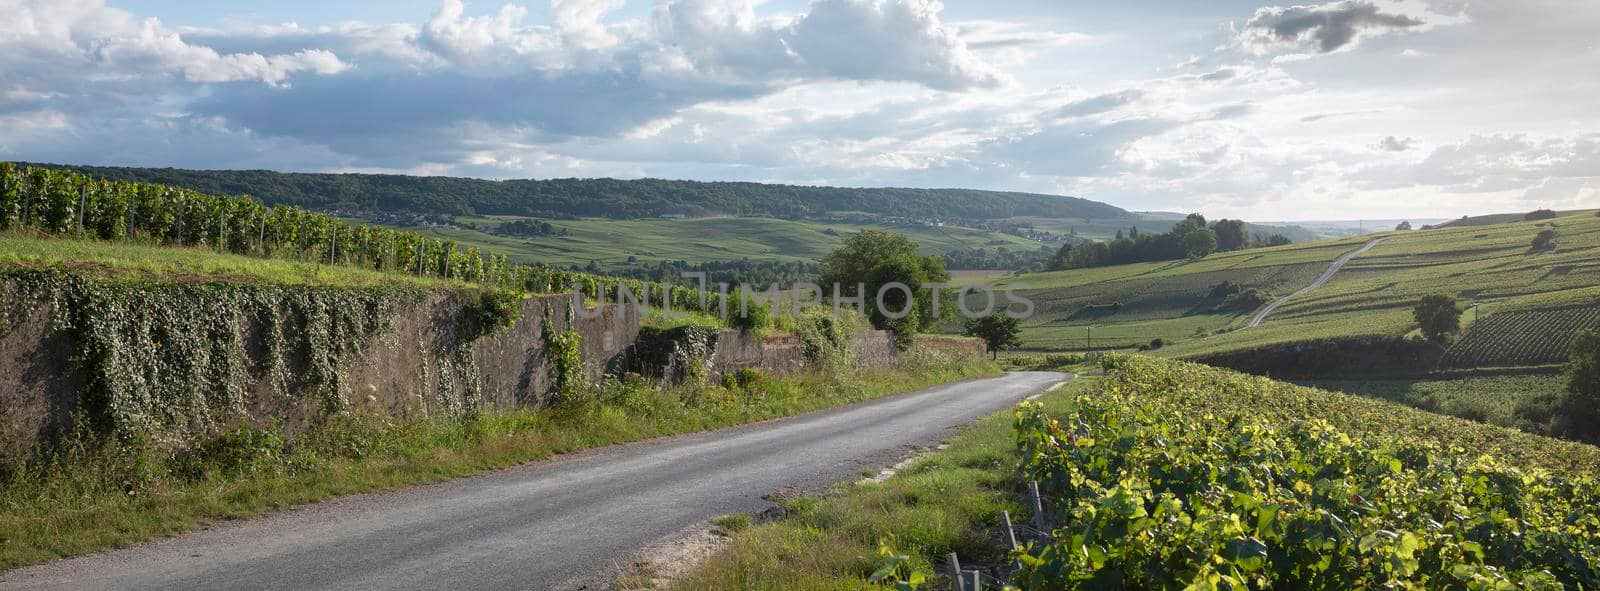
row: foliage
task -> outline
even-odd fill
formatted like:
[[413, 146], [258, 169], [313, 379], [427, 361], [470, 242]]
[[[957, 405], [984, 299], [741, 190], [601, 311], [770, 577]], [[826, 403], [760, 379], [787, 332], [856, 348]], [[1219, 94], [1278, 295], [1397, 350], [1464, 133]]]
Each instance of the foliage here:
[[1460, 320], [1463, 310], [1452, 296], [1440, 294], [1424, 296], [1413, 310], [1413, 315], [1425, 338], [1434, 343], [1442, 343], [1460, 331]]
[[1230, 251], [1242, 249], [1249, 246], [1246, 231], [1246, 223], [1240, 220], [1219, 219], [1211, 224], [1211, 228], [1214, 233], [1215, 241], [1215, 249], [1221, 251]]
[[1534, 221], [1552, 219], [1558, 217], [1557, 212], [1549, 209], [1539, 209], [1528, 213], [1523, 216], [1523, 221]]
[[483, 337], [501, 334], [513, 327], [523, 318], [522, 300], [524, 296], [519, 292], [500, 289], [485, 289], [472, 296], [460, 308], [462, 338], [468, 341]]
[[1408, 221], [1402, 221], [1396, 226], [1395, 231], [1409, 231], [1413, 229], [1413, 225]]
[[1600, 306], [1586, 305], [1497, 312], [1473, 323], [1468, 331], [1447, 350], [1440, 363], [1443, 368], [1504, 367], [1561, 363], [1568, 359], [1574, 339], [1585, 330], [1600, 330]]
[[635, 219], [670, 214], [705, 215], [751, 215], [793, 218], [828, 212], [863, 212], [900, 217], [993, 219], [1023, 216], [1060, 218], [1119, 219], [1131, 217], [1126, 211], [1103, 203], [1067, 196], [955, 189], [855, 188], [783, 185], [740, 182], [703, 182], [666, 180], [568, 179], [494, 181], [457, 177], [356, 174], [285, 173], [266, 171], [214, 171], [144, 168], [74, 166], [64, 168], [111, 179], [172, 185], [203, 192], [225, 194], [246, 186], [267, 203], [323, 209], [350, 208], [430, 213], [514, 215], [557, 218], [588, 217]]
[[[1207, 226], [1205, 218], [1196, 212], [1179, 222], [1167, 233], [1131, 233], [1129, 237], [1121, 237], [1108, 242], [1087, 241], [1076, 245], [1070, 244], [1062, 246], [1049, 267], [1054, 270], [1099, 267], [1144, 262], [1202, 258], [1216, 252], [1221, 244], [1217, 232]], [[1234, 250], [1247, 246], [1242, 238], [1243, 224], [1234, 220], [1218, 220], [1224, 231], [1229, 233], [1226, 244]]]
[[1070, 411], [1055, 417], [1026, 402], [1016, 412], [1016, 435], [1026, 478], [1038, 480], [1058, 521], [1050, 541], [1014, 554], [1023, 566], [1011, 582], [1023, 588], [1243, 589], [1288, 586], [1299, 588], [1507, 588], [1511, 586], [1587, 588], [1600, 584], [1600, 515], [1594, 514], [1599, 495], [1591, 476], [1564, 473], [1459, 447], [1456, 435], [1443, 440], [1418, 425], [1393, 429], [1394, 419], [1352, 429], [1348, 414], [1369, 410], [1352, 398], [1343, 410], [1308, 403], [1314, 392], [1199, 366], [1133, 358], [1117, 371], [1099, 394], [1079, 397]]
[[982, 338], [996, 359], [1001, 350], [1010, 349], [1020, 345], [1019, 335], [1020, 331], [1020, 320], [1002, 312], [995, 312], [986, 316], [970, 319], [966, 322], [965, 329], [967, 335]]
[[449, 279], [535, 293], [555, 293], [582, 289], [589, 297], [605, 297], [625, 288], [636, 294], [652, 293], [650, 304], [705, 313], [722, 309], [721, 295], [680, 286], [594, 276], [537, 265], [512, 265], [503, 254], [484, 254], [475, 247], [460, 249], [456, 242], [375, 226], [349, 224], [332, 215], [286, 205], [266, 206], [248, 197], [220, 197], [167, 186], [105, 181], [58, 169], [18, 166], [0, 161], [0, 213], [0, 231], [29, 229], [60, 236], [198, 247], [228, 253], [314, 262], [378, 271]]
[[1557, 419], [1563, 433], [1568, 436], [1592, 442], [1600, 441], [1600, 331], [1588, 331], [1578, 336], [1573, 342], [1570, 360], [1566, 370], [1567, 391], [1559, 406], [1562, 414]]
[[573, 326], [570, 302], [567, 317], [564, 323], [566, 330], [556, 330], [547, 307], [540, 331], [544, 342], [546, 358], [549, 364], [551, 390], [555, 404], [569, 404], [575, 402], [586, 386], [586, 378], [581, 349], [582, 336]]
[[739, 304], [737, 309], [730, 310], [727, 322], [730, 327], [749, 332], [759, 332], [771, 327], [774, 323], [773, 318], [772, 303], [749, 298], [742, 297], [738, 299]]
[[[819, 282], [831, 297], [836, 291], [840, 297], [862, 298], [861, 305], [869, 319], [876, 328], [896, 331], [897, 345], [909, 345], [911, 336], [932, 326], [948, 314], [952, 306], [941, 306], [941, 314], [935, 314], [932, 290], [924, 287], [928, 283], [949, 282], [949, 276], [941, 258], [917, 255], [917, 244], [904, 236], [884, 231], [868, 230], [845, 240], [844, 244], [824, 258]], [[898, 284], [906, 289], [889, 287]], [[949, 297], [948, 291], [940, 296]]]
[[[272, 395], [281, 399], [312, 395], [318, 408], [329, 414], [345, 409], [351, 389], [344, 376], [345, 368], [365, 351], [373, 337], [385, 330], [396, 305], [418, 297], [415, 289], [386, 287], [361, 289], [239, 284], [185, 284], [91, 281], [68, 271], [9, 271], [3, 278], [14, 304], [48, 303], [53, 330], [69, 335], [75, 347], [74, 356], [86, 373], [79, 404], [88, 413], [86, 418], [125, 441], [143, 440], [165, 449], [242, 417], [247, 386], [261, 379], [272, 386]], [[263, 346], [266, 362], [255, 368], [247, 363], [246, 336], [253, 327]], [[299, 369], [291, 376], [291, 360]]]
[[907, 555], [900, 553], [896, 548], [896, 540], [891, 536], [880, 541], [878, 547], [879, 565], [868, 578], [868, 582], [893, 587], [898, 591], [912, 591], [921, 587], [925, 581], [925, 574], [915, 569], [912, 559]]
[[1531, 249], [1535, 251], [1544, 251], [1553, 249], [1556, 245], [1555, 240], [1557, 237], [1557, 232], [1551, 229], [1544, 229], [1538, 233], [1531, 242]]

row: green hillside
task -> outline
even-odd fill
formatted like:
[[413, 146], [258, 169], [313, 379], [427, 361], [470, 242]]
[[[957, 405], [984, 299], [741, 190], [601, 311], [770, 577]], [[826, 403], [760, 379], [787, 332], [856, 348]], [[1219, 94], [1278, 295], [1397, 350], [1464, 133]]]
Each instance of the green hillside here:
[[924, 254], [942, 254], [958, 249], [979, 248], [1036, 251], [1044, 244], [997, 232], [951, 226], [846, 224], [797, 221], [760, 217], [724, 217], [671, 220], [660, 219], [632, 220], [583, 219], [550, 221], [554, 229], [553, 234], [536, 236], [505, 235], [492, 232], [497, 226], [520, 218], [512, 216], [461, 216], [456, 221], [476, 228], [421, 228], [414, 231], [504, 253], [514, 262], [583, 266], [595, 260], [606, 270], [621, 270], [632, 256], [642, 263], [664, 260], [680, 260], [692, 263], [741, 260], [815, 263], [849, 236], [865, 229], [885, 229], [909, 236], [921, 246]]
[[606, 179], [490, 180], [457, 177], [362, 174], [287, 173], [261, 170], [203, 170], [51, 165], [109, 179], [167, 184], [218, 195], [250, 194], [269, 205], [288, 204], [317, 209], [348, 208], [429, 213], [637, 219], [669, 214], [704, 215], [753, 215], [797, 218], [832, 212], [862, 212], [876, 215], [915, 218], [997, 219], [1018, 216], [1061, 218], [1129, 219], [1129, 212], [1104, 203], [1066, 196], [956, 189], [858, 188], [783, 185], [742, 182], [705, 182], [651, 179], [628, 180]]
[[[1320, 338], [1409, 334], [1414, 328], [1410, 310], [1424, 294], [1445, 293], [1480, 305], [1463, 320], [1469, 327], [1474, 318], [1520, 310], [1539, 310], [1600, 305], [1600, 219], [1591, 212], [1580, 212], [1545, 221], [1401, 232], [1212, 255], [1201, 260], [1142, 264], [1026, 275], [1007, 281], [1030, 288], [1022, 292], [1039, 304], [1038, 314], [1026, 324], [1023, 339], [1029, 349], [1084, 349], [1089, 326], [1094, 326], [1094, 347], [1131, 347], [1160, 337], [1168, 343], [1164, 355], [1190, 356]], [[1350, 262], [1323, 287], [1287, 302], [1256, 328], [1243, 329], [1253, 310], [1222, 310], [1209, 294], [1212, 287], [1225, 280], [1278, 297], [1310, 284], [1334, 259], [1381, 235], [1388, 240]], [[1555, 247], [1547, 251], [1534, 251], [1529, 243], [1542, 230], [1556, 231]]]

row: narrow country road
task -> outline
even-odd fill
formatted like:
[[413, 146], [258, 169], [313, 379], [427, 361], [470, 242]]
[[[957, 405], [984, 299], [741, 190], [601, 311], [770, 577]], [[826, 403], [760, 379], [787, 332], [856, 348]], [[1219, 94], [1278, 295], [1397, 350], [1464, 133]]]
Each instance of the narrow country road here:
[[1272, 302], [1262, 309], [1252, 318], [1247, 327], [1251, 328], [1259, 326], [1272, 312], [1291, 299], [1321, 287], [1328, 281], [1351, 260], [1383, 242], [1386, 238], [1378, 238], [1370, 241], [1357, 250], [1345, 254], [1334, 261], [1326, 271], [1313, 282], [1305, 287]]
[[477, 589], [548, 588], [594, 577], [650, 542], [722, 514], [758, 511], [771, 505], [761, 497], [788, 487], [810, 491], [894, 462], [910, 445], [935, 443], [948, 435], [952, 427], [1007, 407], [1070, 376], [1051, 372], [1027, 372], [958, 383], [788, 419], [602, 449], [469, 478], [394, 492], [343, 498], [134, 547], [0, 573], [0, 589]]

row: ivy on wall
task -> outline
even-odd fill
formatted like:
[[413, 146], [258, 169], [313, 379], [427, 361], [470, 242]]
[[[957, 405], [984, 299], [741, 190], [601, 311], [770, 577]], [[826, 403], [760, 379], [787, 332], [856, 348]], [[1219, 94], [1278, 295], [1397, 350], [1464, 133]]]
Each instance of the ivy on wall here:
[[[424, 298], [422, 290], [404, 287], [344, 288], [238, 284], [195, 284], [92, 280], [61, 269], [0, 272], [0, 288], [9, 304], [0, 317], [0, 333], [43, 306], [48, 306], [51, 330], [68, 334], [74, 344], [74, 363], [85, 375], [78, 405], [95, 425], [128, 440], [138, 439], [174, 446], [243, 418], [251, 384], [266, 384], [270, 396], [291, 402], [308, 398], [325, 417], [348, 409], [353, 390], [346, 373], [390, 327], [400, 307]], [[519, 299], [484, 293], [458, 309], [459, 328], [448, 351], [432, 351], [419, 343], [424, 360], [437, 357], [436, 368], [422, 367], [423, 386], [438, 389], [440, 407], [452, 413], [474, 413], [480, 404], [480, 382], [469, 344], [476, 339], [502, 330], [520, 318]]]

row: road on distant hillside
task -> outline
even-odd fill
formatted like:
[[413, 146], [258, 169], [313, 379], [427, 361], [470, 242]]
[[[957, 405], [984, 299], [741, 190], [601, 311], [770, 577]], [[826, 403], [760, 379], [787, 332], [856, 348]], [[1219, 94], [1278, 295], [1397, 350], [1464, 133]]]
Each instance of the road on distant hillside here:
[[1336, 259], [1324, 273], [1309, 285], [1274, 301], [1258, 312], [1251, 320], [1247, 326], [1251, 328], [1259, 326], [1272, 312], [1291, 299], [1321, 287], [1329, 280], [1351, 260], [1383, 242], [1386, 238], [1378, 238], [1370, 241], [1360, 248]]
[[1054, 372], [1027, 372], [948, 385], [782, 420], [606, 448], [469, 478], [388, 493], [346, 497], [134, 547], [0, 573], [0, 588], [79, 589], [497, 589], [562, 587], [604, 572], [648, 543], [723, 514], [760, 511], [771, 505], [761, 497], [788, 488], [809, 492], [895, 462], [913, 445], [931, 445], [950, 435], [952, 428], [1006, 407], [1070, 377]]

